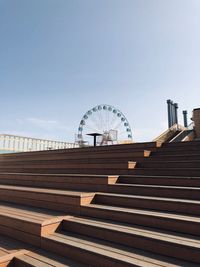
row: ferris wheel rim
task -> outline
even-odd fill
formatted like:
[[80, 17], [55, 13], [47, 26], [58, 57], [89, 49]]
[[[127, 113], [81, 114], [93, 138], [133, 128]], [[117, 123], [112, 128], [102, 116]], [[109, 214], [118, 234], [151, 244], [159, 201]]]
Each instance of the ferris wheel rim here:
[[132, 130], [130, 126], [129, 122], [123, 112], [117, 108], [111, 105], [107, 104], [99, 104], [86, 111], [82, 117], [82, 118], [79, 124], [78, 131], [78, 135], [81, 136], [83, 135], [84, 126], [86, 125], [85, 122], [89, 117], [91, 115], [95, 112], [99, 112], [103, 109], [104, 110], [112, 111], [116, 116], [121, 117], [121, 122], [122, 120], [124, 124], [123, 127], [126, 127], [126, 131], [128, 128], [127, 136], [129, 141], [133, 139]]

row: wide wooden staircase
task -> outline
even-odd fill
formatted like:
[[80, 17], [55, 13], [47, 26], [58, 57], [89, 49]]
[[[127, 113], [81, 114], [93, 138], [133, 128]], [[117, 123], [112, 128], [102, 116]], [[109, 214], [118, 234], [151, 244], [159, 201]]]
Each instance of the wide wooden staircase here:
[[33, 152], [0, 155], [0, 267], [11, 266], [29, 267], [72, 266], [113, 267], [130, 266], [151, 267], [200, 266], [200, 141], [175, 143], [140, 143], [100, 147]]

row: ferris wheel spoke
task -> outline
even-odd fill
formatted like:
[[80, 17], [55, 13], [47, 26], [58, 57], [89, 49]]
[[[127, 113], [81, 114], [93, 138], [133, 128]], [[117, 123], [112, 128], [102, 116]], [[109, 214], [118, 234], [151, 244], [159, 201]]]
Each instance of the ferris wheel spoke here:
[[113, 112], [110, 124], [111, 128], [113, 124], [116, 119], [116, 117], [114, 113]]
[[92, 116], [91, 115], [91, 120], [94, 124], [96, 127], [96, 129], [100, 129], [101, 128], [98, 122], [96, 121], [98, 120], [94, 120], [96, 119]]
[[100, 117], [100, 127], [103, 131], [104, 130], [103, 127], [103, 122], [102, 111], [101, 109], [99, 113]]
[[87, 124], [87, 125], [84, 129], [85, 132], [87, 129], [88, 128], [92, 130], [94, 132], [98, 132], [99, 130], [99, 128], [92, 126], [94, 125]]
[[106, 110], [102, 110], [102, 125], [103, 131], [107, 132], [108, 131], [107, 122], [107, 111]]
[[109, 117], [110, 113], [107, 109], [106, 116], [106, 129], [108, 132], [109, 128]]
[[121, 121], [116, 123], [118, 124], [114, 126], [114, 130], [116, 130], [122, 126], [123, 126], [123, 122], [120, 120]]
[[93, 131], [98, 132], [96, 131], [100, 128], [98, 126], [93, 124], [90, 122], [88, 123], [83, 127], [83, 129], [84, 133], [87, 129], [88, 128], [89, 128]]
[[119, 136], [123, 136], [124, 138], [129, 139], [128, 134], [129, 136], [129, 132], [125, 131], [121, 131], [120, 133], [119, 131]]
[[97, 113], [97, 114], [99, 118], [99, 129], [102, 129], [102, 116], [100, 111], [98, 112]]

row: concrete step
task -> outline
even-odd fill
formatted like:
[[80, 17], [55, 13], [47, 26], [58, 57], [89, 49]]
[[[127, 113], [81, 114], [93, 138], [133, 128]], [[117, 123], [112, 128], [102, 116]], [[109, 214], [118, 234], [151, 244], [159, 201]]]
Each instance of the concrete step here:
[[39, 187], [48, 188], [61, 189], [76, 190], [99, 191], [103, 190], [103, 192], [107, 191], [108, 184], [114, 184], [117, 180], [119, 176], [98, 175], [94, 175], [72, 174], [45, 174], [23, 173], [0, 173], [0, 184], [9, 185], [25, 186], [32, 187]]
[[80, 211], [80, 205], [85, 204], [89, 204], [95, 195], [92, 193], [61, 190], [29, 187], [5, 185], [0, 185], [0, 201], [4, 201], [19, 204], [27, 205], [41, 208], [45, 208], [53, 210], [69, 212], [69, 213], [73, 212], [78, 214]]
[[128, 246], [117, 245], [112, 242], [102, 240], [95, 238], [89, 237], [75, 233], [65, 231], [61, 231], [63, 232], [56, 233], [50, 236], [42, 238], [42, 247], [50, 251], [56, 251], [56, 253], [63, 255], [67, 255], [71, 258], [81, 260], [84, 264], [89, 262], [90, 266], [99, 267], [107, 266], [112, 267], [138, 266], [143, 267], [164, 267], [171, 266], [169, 267], [182, 266], [198, 266], [190, 262], [181, 261], [156, 254], [132, 248], [126, 247]]
[[158, 176], [132, 175], [128, 175], [126, 176], [120, 175], [117, 180], [117, 184], [133, 184], [160, 185], [173, 186], [192, 187], [200, 187], [200, 177], [193, 177], [187, 176], [189, 177], [175, 176]]
[[195, 216], [184, 214], [180, 214], [172, 212], [159, 211], [143, 209], [137, 209], [121, 207], [93, 204], [81, 207], [81, 215], [84, 216], [93, 217], [97, 218], [102, 219], [112, 218], [113, 221], [129, 223], [130, 224], [134, 224], [151, 227], [164, 230], [168, 230], [180, 233], [195, 235], [200, 236], [200, 216]]
[[172, 186], [154, 185], [126, 184], [116, 184], [108, 186], [108, 191], [111, 193], [127, 194], [131, 195], [152, 196], [159, 197], [185, 199], [196, 200], [200, 200], [200, 188], [198, 187], [188, 187]]
[[200, 263], [200, 239], [195, 236], [185, 235], [167, 231], [159, 231], [155, 229], [146, 227], [140, 227], [136, 225], [131, 225], [120, 223], [116, 224], [116, 222], [104, 220], [100, 220], [92, 218], [82, 217], [72, 217], [64, 220], [62, 225], [62, 229], [66, 231], [81, 235], [82, 233], [86, 236], [108, 241], [118, 244], [132, 247], [137, 249], [141, 249], [147, 251], [163, 255], [197, 263]]
[[199, 216], [200, 214], [200, 201], [189, 200], [183, 199], [170, 198], [158, 197], [150, 197], [141, 195], [135, 196], [137, 195], [127, 195], [117, 194], [101, 193], [97, 193], [94, 198], [92, 202], [94, 204], [113, 206], [132, 208], [135, 209], [135, 208], [161, 211], [181, 213], [184, 214], [195, 215]]

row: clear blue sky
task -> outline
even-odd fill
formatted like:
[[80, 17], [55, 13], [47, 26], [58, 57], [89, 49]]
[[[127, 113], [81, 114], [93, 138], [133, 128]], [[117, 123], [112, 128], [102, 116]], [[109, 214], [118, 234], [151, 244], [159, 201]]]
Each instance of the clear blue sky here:
[[124, 113], [129, 121], [136, 141], [151, 140], [167, 127], [167, 119], [166, 100], [170, 98], [179, 103], [180, 122], [182, 122], [182, 110], [187, 109], [190, 115], [193, 108], [200, 107], [200, 0], [0, 0], [0, 95], [1, 99], [0, 112], [0, 133], [12, 133], [37, 137], [73, 141], [82, 115], [89, 109], [96, 105], [103, 103], [114, 105]]

